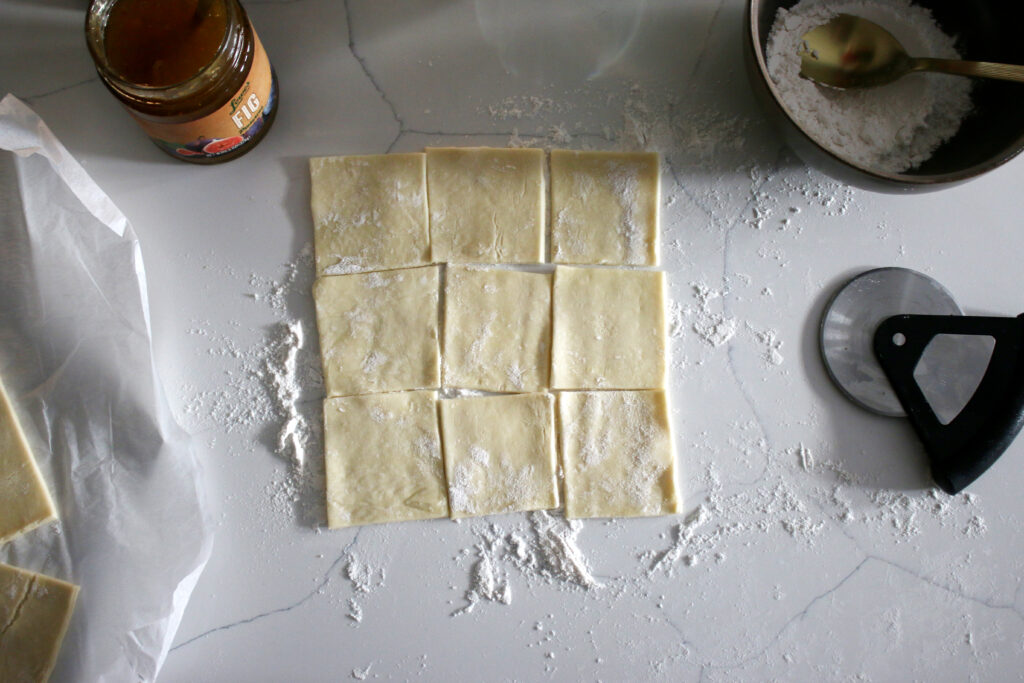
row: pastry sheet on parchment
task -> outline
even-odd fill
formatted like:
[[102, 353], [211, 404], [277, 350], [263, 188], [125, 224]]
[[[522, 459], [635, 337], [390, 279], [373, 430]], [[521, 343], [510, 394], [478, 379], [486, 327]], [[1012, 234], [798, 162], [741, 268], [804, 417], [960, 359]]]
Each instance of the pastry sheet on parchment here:
[[125, 217], [30, 109], [10, 94], [0, 102], [0, 151], [0, 181], [0, 370], [57, 507], [60, 519], [0, 547], [0, 561], [80, 584], [79, 598], [52, 681], [153, 680], [162, 664], [191, 593], [211, 551], [212, 526], [203, 506], [199, 470], [188, 438], [171, 416], [153, 361], [145, 276], [138, 240]]

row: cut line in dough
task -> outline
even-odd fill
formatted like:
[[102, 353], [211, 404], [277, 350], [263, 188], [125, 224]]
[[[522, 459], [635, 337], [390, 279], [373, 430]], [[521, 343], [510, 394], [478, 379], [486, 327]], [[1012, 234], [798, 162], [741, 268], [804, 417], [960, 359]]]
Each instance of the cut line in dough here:
[[53, 669], [76, 602], [79, 588], [73, 584], [40, 574], [0, 563], [0, 681], [43, 683], [48, 680]]

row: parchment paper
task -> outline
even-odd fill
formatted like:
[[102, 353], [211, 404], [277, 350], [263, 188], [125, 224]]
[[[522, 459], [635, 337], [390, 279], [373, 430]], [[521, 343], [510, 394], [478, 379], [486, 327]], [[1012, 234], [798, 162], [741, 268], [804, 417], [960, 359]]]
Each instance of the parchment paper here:
[[0, 150], [0, 181], [0, 370], [57, 504], [61, 521], [32, 532], [0, 548], [0, 560], [78, 583], [83, 589], [52, 680], [59, 681], [148, 681], [156, 679], [192, 590], [210, 555], [213, 528], [204, 508], [200, 472], [189, 439], [171, 415], [154, 366], [145, 275], [138, 240], [125, 217], [30, 109], [10, 94], [0, 102]]

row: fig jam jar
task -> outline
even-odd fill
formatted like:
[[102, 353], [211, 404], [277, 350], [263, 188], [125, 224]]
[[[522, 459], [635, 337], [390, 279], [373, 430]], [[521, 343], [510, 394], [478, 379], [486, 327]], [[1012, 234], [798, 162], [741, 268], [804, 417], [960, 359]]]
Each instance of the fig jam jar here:
[[269, 129], [277, 110], [277, 80], [266, 54], [238, 0], [91, 0], [86, 19], [86, 40], [102, 81], [158, 147], [175, 158], [194, 163], [217, 163], [238, 157], [253, 148]]

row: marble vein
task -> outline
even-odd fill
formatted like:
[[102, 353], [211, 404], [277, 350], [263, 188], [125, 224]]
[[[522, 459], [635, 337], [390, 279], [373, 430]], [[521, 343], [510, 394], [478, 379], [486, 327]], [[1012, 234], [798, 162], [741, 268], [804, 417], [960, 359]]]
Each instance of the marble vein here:
[[366, 59], [361, 53], [357, 46], [352, 12], [349, 0], [344, 0], [348, 46], [349, 51], [356, 60], [367, 79], [376, 91], [389, 110], [398, 130], [394, 138], [385, 151], [390, 154], [405, 128], [405, 122], [394, 103], [382, 87], [371, 70]]
[[232, 622], [209, 629], [190, 638], [172, 647], [169, 652], [174, 652], [209, 636], [215, 633], [231, 630], [235, 628], [256, 622], [266, 618], [291, 611], [307, 603], [320, 593], [329, 584], [336, 569], [349, 554], [356, 544], [362, 529], [360, 529], [332, 562], [319, 581], [307, 594], [289, 605], [269, 610]]
[[[715, 670], [724, 672], [745, 666], [766, 656], [768, 652], [789, 630], [808, 617], [811, 610], [822, 601], [834, 595], [870, 564], [877, 563], [894, 569], [911, 578], [963, 600], [991, 610], [1010, 612], [1024, 623], [1024, 612], [1016, 600], [1012, 603], [995, 602], [990, 600], [969, 595], [934, 580], [898, 563], [883, 557], [867, 554], [854, 567], [829, 588], [809, 599], [804, 605], [779, 627], [776, 633], [759, 649], [738, 660], [720, 664], [706, 663], [701, 666], [700, 680], [705, 680], [708, 671]], [[666, 618], [666, 623], [683, 636], [683, 631], [670, 620]], [[1018, 593], [1024, 584], [1018, 581]]]
[[765, 656], [769, 649], [775, 645], [790, 628], [807, 617], [809, 612], [815, 605], [833, 595], [862, 570], [872, 558], [864, 558], [835, 584], [826, 590], [813, 597], [798, 611], [791, 616], [766, 643], [763, 647], [740, 660], [726, 664], [706, 664], [702, 666], [702, 680], [706, 669], [715, 669], [726, 670], [741, 667]]
[[[742, 216], [749, 212], [761, 188], [773, 178], [787, 152], [785, 145], [780, 145], [776, 154], [769, 167], [770, 170], [752, 190], [748, 199], [736, 213], [723, 234], [722, 267], [722, 299], [723, 313], [728, 316], [732, 310], [730, 304], [732, 303], [728, 281], [734, 232], [741, 221]], [[727, 366], [757, 425], [760, 433], [768, 445], [768, 451], [773, 450], [768, 428], [751, 391], [736, 364], [736, 347], [731, 339], [727, 344]], [[763, 481], [768, 467], [766, 456], [761, 472], [751, 480], [734, 482], [739, 484], [755, 485]]]
[[25, 95], [19, 95], [18, 97], [28, 103], [36, 102], [97, 81], [99, 80], [99, 75], [88, 78], [37, 93]]
[[[992, 600], [971, 595], [950, 586], [942, 583], [889, 559], [873, 554], [868, 554], [865, 559], [879, 562], [932, 587], [945, 592], [953, 596], [991, 610], [1012, 612], [1020, 621], [1024, 622], [1024, 609], [1015, 602], [996, 602]], [[1021, 589], [1022, 584], [1018, 578], [1017, 592]]]
[[[517, 129], [507, 130], [461, 131], [429, 130], [410, 127], [396, 104], [375, 74], [368, 60], [359, 48], [357, 33], [349, 0], [344, 0], [346, 19], [348, 49], [371, 85], [388, 108], [391, 116], [398, 129], [395, 135], [385, 149], [385, 153], [391, 153], [405, 136], [417, 135], [428, 137], [453, 137], [478, 138], [511, 137], [524, 135], [528, 138], [542, 139], [544, 135], [522, 134]], [[608, 140], [604, 132], [586, 131], [578, 131], [573, 133], [572, 138], [599, 141]], [[706, 40], [704, 50], [708, 45]], [[687, 190], [683, 189], [690, 196]]]

